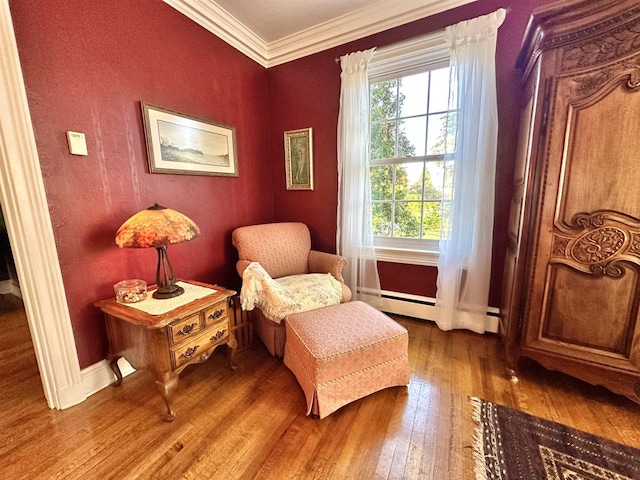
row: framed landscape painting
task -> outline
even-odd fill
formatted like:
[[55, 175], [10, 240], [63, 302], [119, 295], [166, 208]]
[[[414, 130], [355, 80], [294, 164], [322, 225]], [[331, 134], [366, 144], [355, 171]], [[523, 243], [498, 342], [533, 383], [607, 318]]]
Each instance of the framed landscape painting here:
[[141, 102], [147, 148], [149, 169], [151, 173], [234, 176], [238, 176], [235, 128], [207, 120], [197, 118], [178, 112]]
[[312, 128], [306, 128], [304, 129], [293, 130], [284, 132], [285, 156], [286, 186], [287, 190], [313, 190], [313, 153]]

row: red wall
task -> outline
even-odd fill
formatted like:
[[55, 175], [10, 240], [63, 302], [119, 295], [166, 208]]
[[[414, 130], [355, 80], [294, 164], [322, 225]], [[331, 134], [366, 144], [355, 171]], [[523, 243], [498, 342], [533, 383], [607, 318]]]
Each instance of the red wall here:
[[[202, 237], [190, 243], [170, 247], [170, 256], [179, 276], [239, 288], [239, 279], [233, 267], [237, 256], [229, 238], [235, 226], [273, 221], [298, 220], [309, 224], [315, 249], [334, 251], [337, 198], [336, 136], [340, 80], [335, 57], [360, 49], [385, 45], [433, 31], [465, 19], [510, 6], [508, 0], [483, 0], [267, 70], [159, 0], [128, 0], [93, 2], [78, 0], [9, 0], [50, 212], [81, 368], [106, 358], [107, 343], [102, 316], [92, 303], [113, 295], [112, 285], [123, 278], [141, 278], [153, 283], [156, 259], [154, 250], [119, 250], [114, 243], [114, 232], [127, 217], [157, 202], [187, 214], [201, 227]], [[140, 104], [141, 100], [236, 127], [240, 177], [236, 178], [148, 173]], [[521, 0], [514, 2], [498, 37], [498, 87], [500, 123], [493, 272], [490, 304], [499, 305], [517, 121], [519, 76], [512, 65], [531, 9], [549, 0]], [[315, 191], [286, 191], [284, 174], [283, 131], [312, 126], [314, 135]], [[382, 288], [434, 297], [436, 272], [433, 268], [380, 263]], [[89, 151], [87, 158], [69, 155], [65, 135], [66, 130], [85, 132]]]
[[[479, 0], [473, 3], [432, 16], [295, 61], [269, 69], [271, 148], [274, 184], [274, 203], [277, 220], [301, 220], [312, 226], [314, 245], [335, 252], [337, 192], [336, 136], [340, 89], [340, 68], [334, 58], [354, 51], [383, 46], [442, 29], [449, 25], [503, 8], [510, 10], [499, 32], [496, 56], [499, 123], [498, 153], [496, 179], [496, 206], [491, 289], [489, 303], [493, 306], [500, 306], [508, 216], [517, 137], [519, 90], [519, 72], [514, 68], [515, 60], [528, 19], [533, 8], [550, 3], [552, 0]], [[285, 190], [282, 131], [307, 127], [314, 128], [314, 148], [316, 189], [312, 191], [293, 192]], [[382, 289], [435, 297], [437, 272], [436, 268], [382, 262], [379, 266]]]
[[[269, 140], [267, 70], [159, 0], [128, 0], [87, 2], [83, 0], [10, 1], [10, 4], [47, 197], [81, 367], [86, 367], [106, 357], [107, 345], [104, 322], [93, 302], [114, 295], [112, 285], [123, 278], [139, 278], [154, 283], [156, 250], [118, 249], [114, 242], [115, 231], [129, 216], [157, 202], [186, 214], [200, 226], [203, 235], [193, 242], [169, 247], [171, 260], [180, 278], [195, 279], [237, 288], [240, 282], [233, 266], [237, 257], [229, 236], [236, 226], [273, 220]], [[140, 105], [144, 101], [236, 127], [239, 178], [149, 173]], [[88, 157], [71, 156], [67, 149], [65, 131], [85, 132], [89, 153]]]

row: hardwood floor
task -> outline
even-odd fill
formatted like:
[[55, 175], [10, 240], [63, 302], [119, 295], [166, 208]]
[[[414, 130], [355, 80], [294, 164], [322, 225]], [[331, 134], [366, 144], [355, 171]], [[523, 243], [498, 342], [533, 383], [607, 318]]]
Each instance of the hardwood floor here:
[[189, 368], [181, 375], [175, 402], [177, 417], [171, 424], [161, 420], [165, 408], [149, 374], [139, 371], [125, 378], [120, 387], [101, 390], [82, 404], [63, 411], [48, 410], [44, 399], [23, 311], [19, 309], [1, 315], [0, 356], [3, 368], [0, 383], [0, 457], [0, 478], [7, 479], [340, 479], [398, 478], [415, 479], [473, 479], [471, 444], [474, 428], [468, 396], [476, 396], [640, 448], [640, 407], [626, 399], [531, 363], [522, 366], [519, 383], [512, 383], [503, 376], [504, 356], [496, 336], [461, 331], [443, 332], [430, 323], [407, 318], [395, 317], [410, 331], [411, 386], [383, 390], [351, 404], [322, 420], [305, 417], [305, 399], [293, 375], [278, 359], [272, 358], [258, 341], [237, 355], [238, 370], [230, 371], [220, 349], [204, 364]]

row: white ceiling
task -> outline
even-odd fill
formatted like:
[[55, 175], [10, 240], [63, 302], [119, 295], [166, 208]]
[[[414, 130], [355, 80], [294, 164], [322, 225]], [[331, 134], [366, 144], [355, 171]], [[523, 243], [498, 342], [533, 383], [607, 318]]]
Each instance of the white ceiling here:
[[431, 15], [471, 2], [476, 0], [164, 0], [164, 1], [250, 57], [265, 67], [274, 66]]
[[311, 28], [376, 3], [378, 0], [216, 0], [215, 2], [263, 40], [269, 44], [288, 36]]

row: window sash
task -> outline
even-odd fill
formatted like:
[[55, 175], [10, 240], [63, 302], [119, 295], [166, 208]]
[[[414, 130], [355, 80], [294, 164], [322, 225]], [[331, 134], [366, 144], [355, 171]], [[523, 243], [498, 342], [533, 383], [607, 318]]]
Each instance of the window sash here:
[[[440, 69], [449, 66], [449, 48], [445, 40], [444, 31], [440, 31], [405, 42], [378, 49], [369, 66], [369, 86], [377, 83]], [[382, 252], [397, 251], [402, 258], [402, 252], [406, 252], [407, 258], [416, 259], [416, 255], [422, 255], [428, 264], [437, 263], [437, 254], [439, 250], [439, 240], [395, 237], [374, 236], [374, 245]], [[408, 157], [403, 156], [370, 160], [370, 167], [401, 164], [422, 163], [426, 166], [426, 162], [445, 162], [454, 158], [452, 153], [417, 155]], [[421, 200], [395, 199], [396, 180], [394, 167], [392, 182], [392, 199], [371, 200], [373, 204], [389, 203], [395, 206], [410, 201], [421, 203], [421, 234], [424, 234], [424, 221], [423, 214], [426, 204], [436, 202], [442, 203], [451, 202], [449, 198], [432, 199], [424, 197], [424, 184], [421, 190]], [[397, 125], [403, 121], [438, 114], [447, 114], [448, 110], [430, 112], [427, 107], [425, 114], [399, 116], [389, 119], [372, 121], [371, 126], [385, 122], [393, 122]], [[428, 145], [424, 144], [425, 152]], [[397, 144], [394, 148], [397, 154]], [[402, 261], [397, 259], [388, 261]]]

